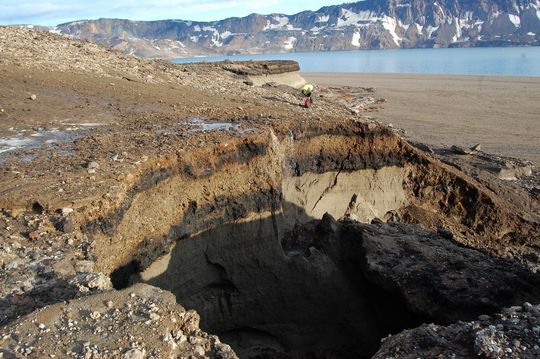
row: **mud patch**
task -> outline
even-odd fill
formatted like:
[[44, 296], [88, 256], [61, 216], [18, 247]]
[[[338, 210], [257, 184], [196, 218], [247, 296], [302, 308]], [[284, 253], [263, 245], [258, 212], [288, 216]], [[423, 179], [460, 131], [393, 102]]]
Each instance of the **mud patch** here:
[[[16, 133], [12, 136], [7, 136], [0, 139], [0, 157], [4, 154], [12, 151], [37, 148], [60, 144], [67, 143], [79, 138], [84, 135], [76, 128], [69, 127], [65, 129], [54, 128], [47, 130], [43, 129], [39, 129], [35, 131], [28, 131], [24, 130], [19, 132], [12, 130]], [[32, 155], [30, 154], [23, 158], [24, 161], [32, 161]]]
[[240, 126], [238, 123], [224, 122], [208, 122], [200, 118], [194, 118], [186, 121], [183, 123], [191, 126], [190, 131], [195, 132], [204, 131], [202, 132], [223, 131], [240, 131]]

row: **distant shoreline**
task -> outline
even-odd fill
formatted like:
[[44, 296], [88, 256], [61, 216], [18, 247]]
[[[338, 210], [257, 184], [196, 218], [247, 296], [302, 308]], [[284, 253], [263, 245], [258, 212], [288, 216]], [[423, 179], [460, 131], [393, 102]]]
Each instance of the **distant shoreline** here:
[[201, 59], [205, 58], [210, 59], [227, 57], [228, 58], [234, 57], [255, 56], [263, 56], [267, 55], [272, 56], [277, 55], [300, 54], [323, 53], [341, 53], [370, 52], [376, 52], [381, 51], [381, 52], [404, 51], [427, 50], [445, 50], [468, 49], [496, 49], [519, 48], [540, 48], [540, 45], [534, 45], [525, 44], [521, 45], [495, 46], [481, 46], [459, 47], [422, 47], [400, 48], [372, 48], [350, 49], [337, 50], [319, 51], [287, 51], [283, 52], [241, 53], [225, 55], [214, 54], [208, 55], [181, 56], [177, 57], [169, 57], [159, 58], [162, 59], [174, 60], [176, 59], [180, 60], [185, 59]]
[[310, 82], [322, 85], [371, 87], [375, 89], [374, 97], [388, 99], [381, 110], [371, 115], [382, 122], [392, 124], [407, 131], [411, 139], [427, 143], [434, 146], [449, 145], [471, 146], [480, 143], [485, 151], [500, 155], [527, 159], [540, 164], [540, 94], [540, 77], [493, 76], [412, 74], [334, 73], [314, 73], [302, 72], [303, 77]]
[[439, 74], [491, 76], [529, 76], [540, 77], [540, 46], [528, 47], [493, 47], [422, 49], [399, 49], [340, 51], [303, 52], [225, 56], [169, 59], [174, 63], [197, 62], [267, 60], [293, 60], [298, 62], [303, 72], [384, 73], [419, 74]]

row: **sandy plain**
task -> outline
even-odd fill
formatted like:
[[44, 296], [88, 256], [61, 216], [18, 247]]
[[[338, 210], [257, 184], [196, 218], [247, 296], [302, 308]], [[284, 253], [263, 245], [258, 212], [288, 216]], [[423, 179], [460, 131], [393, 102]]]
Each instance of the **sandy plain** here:
[[460, 145], [470, 147], [480, 142], [484, 151], [495, 154], [531, 160], [540, 164], [540, 77], [451, 76], [447, 75], [393, 74], [345, 73], [302, 73], [307, 81], [322, 85], [335, 86], [373, 87], [375, 97], [388, 99], [373, 116], [380, 121], [406, 130], [410, 139], [436, 146]]

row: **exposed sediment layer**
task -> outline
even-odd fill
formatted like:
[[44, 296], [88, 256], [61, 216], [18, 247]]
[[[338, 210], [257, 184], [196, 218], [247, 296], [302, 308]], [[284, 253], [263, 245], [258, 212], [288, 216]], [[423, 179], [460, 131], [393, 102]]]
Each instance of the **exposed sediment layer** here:
[[301, 75], [297, 71], [292, 73], [276, 74], [270, 75], [266, 75], [248, 76], [248, 84], [250, 80], [252, 84], [256, 86], [262, 86], [268, 84], [286, 85], [297, 89], [303, 86], [306, 82]]
[[[486, 188], [454, 169], [427, 157], [385, 129], [352, 123], [349, 128], [323, 134], [314, 129], [308, 131], [248, 136], [240, 141], [205, 150], [207, 155], [192, 153], [173, 165], [178, 169], [161, 170], [149, 176], [121, 211], [93, 227], [99, 269], [112, 273], [112, 280], [118, 288], [139, 280], [172, 291], [184, 306], [197, 309], [202, 318], [202, 328], [221, 335], [242, 355], [253, 356], [271, 353], [306, 353], [312, 350], [322, 353], [368, 355], [375, 352], [380, 337], [418, 324], [426, 318], [446, 322], [493, 310], [503, 305], [519, 304], [521, 299], [536, 300], [531, 293], [482, 304], [462, 313], [457, 307], [471, 305], [460, 303], [452, 310], [443, 304], [447, 297], [439, 296], [419, 309], [409, 304], [407, 294], [399, 294], [395, 300], [382, 301], [376, 298], [393, 292], [392, 285], [401, 281], [391, 276], [384, 281], [363, 279], [354, 284], [342, 261], [314, 251], [307, 257], [287, 257], [280, 244], [291, 232], [325, 213], [366, 222], [375, 219], [391, 220], [400, 219], [443, 231], [445, 236], [496, 253], [499, 248], [532, 234], [526, 243], [532, 246], [536, 242], [537, 225], [512, 212]], [[387, 317], [397, 309], [400, 313], [392, 324]], [[426, 288], [420, 288], [417, 293], [424, 297]], [[432, 311], [436, 303], [441, 306], [440, 312]], [[346, 327], [347, 336], [336, 335]], [[370, 276], [369, 271], [362, 271], [362, 278]], [[517, 232], [508, 233], [508, 226]]]
[[[444, 228], [453, 233], [457, 240], [496, 252], [503, 245], [519, 244], [524, 250], [538, 240], [538, 224], [524, 219], [510, 205], [495, 197], [487, 188], [455, 170], [423, 155], [391, 133], [380, 129], [369, 130], [364, 125], [352, 124], [350, 130], [334, 134], [322, 134], [303, 132], [299, 136], [266, 134], [251, 136], [160, 163], [161, 168], [144, 176], [119, 211], [93, 223], [88, 227], [97, 243], [98, 269], [109, 273], [136, 258], [143, 268], [177, 240], [223, 224], [244, 220], [265, 212], [278, 213], [285, 211], [289, 228], [328, 212], [338, 218], [346, 215], [366, 221], [376, 217], [384, 219], [400, 219], [421, 224], [430, 228]], [[286, 208], [291, 204], [301, 212]]]

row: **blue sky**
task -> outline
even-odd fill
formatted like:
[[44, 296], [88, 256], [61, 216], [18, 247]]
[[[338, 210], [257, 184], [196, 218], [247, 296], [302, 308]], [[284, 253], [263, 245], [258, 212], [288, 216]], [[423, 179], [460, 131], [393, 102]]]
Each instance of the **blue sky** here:
[[135, 20], [178, 19], [206, 21], [211, 20], [216, 20], [234, 16], [243, 16], [253, 13], [269, 14], [274, 12], [292, 14], [305, 10], [316, 10], [323, 6], [351, 2], [344, 0], [339, 1], [323, 0], [318, 1], [296, 0], [155, 0], [151, 1], [119, 0], [95, 0], [91, 1], [49, 0], [42, 1], [32, 0], [0, 0], [0, 25], [12, 24], [56, 25], [60, 23], [83, 19], [95, 19], [103, 17], [114, 18], [123, 18]]

